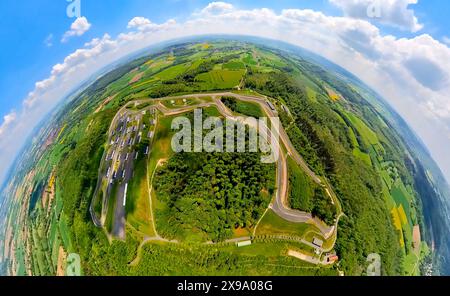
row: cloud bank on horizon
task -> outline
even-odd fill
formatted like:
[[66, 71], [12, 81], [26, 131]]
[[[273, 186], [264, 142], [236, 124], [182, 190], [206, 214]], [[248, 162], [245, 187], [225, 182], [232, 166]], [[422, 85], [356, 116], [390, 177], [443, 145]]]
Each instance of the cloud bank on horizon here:
[[[270, 9], [264, 8], [247, 10], [238, 8], [227, 2], [213, 2], [202, 9], [193, 12], [188, 19], [179, 23], [173, 19], [157, 24], [146, 18], [138, 16], [130, 20], [126, 31], [113, 37], [106, 33], [101, 38], [95, 38], [66, 57], [63, 62], [55, 65], [48, 78], [38, 82], [23, 103], [22, 110], [12, 112], [5, 116], [0, 126], [0, 184], [19, 149], [31, 134], [32, 128], [72, 90], [99, 70], [126, 55], [160, 42], [187, 36], [214, 34], [249, 35], [274, 39], [300, 46], [325, 57], [353, 73], [383, 96], [407, 121], [424, 141], [446, 176], [450, 181], [450, 155], [446, 152], [450, 146], [450, 101], [448, 97], [450, 90], [450, 47], [427, 34], [420, 34], [422, 26], [409, 5], [417, 3], [417, 0], [379, 0], [381, 18], [367, 18], [362, 9], [370, 0], [328, 0], [342, 10], [343, 16], [328, 16], [321, 12], [307, 9], [285, 9], [278, 13]], [[420, 32], [409, 38], [400, 38], [382, 33], [377, 24], [395, 27], [412, 32]], [[87, 19], [72, 27], [66, 37], [81, 35], [91, 27]]]

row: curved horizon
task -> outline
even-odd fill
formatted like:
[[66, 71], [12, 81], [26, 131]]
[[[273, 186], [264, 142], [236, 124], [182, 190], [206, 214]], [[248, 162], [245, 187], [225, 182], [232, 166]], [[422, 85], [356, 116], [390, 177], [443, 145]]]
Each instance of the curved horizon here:
[[[436, 17], [433, 24], [428, 17], [437, 16], [432, 6], [419, 0], [379, 0], [380, 8], [370, 0], [323, 0], [311, 3], [307, 0], [292, 0], [263, 7], [251, 0], [243, 2], [165, 1], [157, 4], [136, 0], [131, 5], [117, 4], [109, 14], [99, 8], [106, 0], [88, 4], [78, 1], [53, 5], [51, 11], [64, 8], [62, 15], [31, 31], [36, 40], [23, 42], [12, 37], [16, 28], [11, 17], [5, 19], [12, 27], [0, 30], [12, 42], [5, 44], [0, 62], [0, 85], [5, 90], [0, 110], [0, 242], [0, 275], [5, 267], [13, 273], [23, 248], [28, 246], [27, 235], [34, 235], [38, 225], [47, 229], [39, 239], [48, 240], [50, 227], [65, 221], [69, 226], [66, 232], [77, 236], [83, 229], [74, 229], [76, 219], [90, 213], [91, 219], [80, 218], [90, 239], [101, 229], [108, 239], [124, 239], [136, 209], [146, 209], [142, 221], [150, 221], [154, 232], [146, 233], [136, 252], [149, 240], [184, 243], [184, 236], [158, 234], [156, 219], [158, 209], [152, 207], [152, 195], [160, 194], [152, 178], [159, 166], [168, 163], [175, 167], [161, 179], [182, 178], [175, 165], [179, 160], [169, 154], [158, 160], [150, 179], [149, 170], [154, 143], [158, 138], [158, 103], [164, 111], [162, 117], [197, 108], [216, 106], [224, 118], [245, 113], [237, 107], [256, 105], [269, 118], [277, 117], [282, 123], [279, 145], [280, 158], [276, 161], [274, 181], [276, 192], [272, 195], [269, 170], [260, 169], [271, 203], [239, 203], [256, 209], [254, 213], [239, 207], [246, 214], [237, 214], [234, 221], [211, 233], [235, 243], [234, 231], [254, 229], [250, 241], [255, 239], [256, 229], [267, 213], [274, 213], [286, 223], [313, 225], [319, 230], [311, 239], [297, 229], [295, 235], [302, 235], [302, 242], [324, 253], [338, 255], [345, 270], [364, 274], [364, 257], [373, 251], [384, 255], [385, 274], [450, 274], [450, 156], [447, 152], [450, 145], [450, 21]], [[186, 92], [184, 106], [173, 110], [164, 102]], [[147, 195], [134, 182], [146, 179]], [[234, 210], [218, 203], [207, 211], [220, 210]], [[302, 183], [292, 165], [310, 181]], [[150, 203], [150, 207], [133, 204], [142, 198]], [[59, 206], [65, 214], [48, 215]], [[31, 217], [36, 218], [36, 226], [24, 222]], [[168, 202], [179, 199], [166, 191]], [[55, 272], [51, 257], [47, 272]], [[190, 205], [190, 199], [179, 193], [181, 200]], [[86, 246], [78, 246], [75, 251], [84, 254]], [[16, 9], [22, 4], [0, 5]], [[65, 241], [63, 252], [73, 248]], [[305, 192], [292, 193], [296, 185]], [[74, 7], [75, 3], [83, 3], [83, 10]], [[239, 185], [247, 184], [246, 173], [243, 178]], [[255, 226], [247, 214], [258, 220]], [[104, 242], [90, 242], [90, 248]], [[179, 213], [191, 208], [180, 206]], [[351, 249], [361, 251], [353, 257]], [[319, 247], [314, 241], [324, 238]], [[179, 215], [168, 210], [165, 215]], [[322, 247], [334, 240], [333, 246]], [[211, 95], [216, 89], [224, 92]], [[40, 198], [43, 205], [35, 207]], [[27, 272], [34, 273], [34, 265]]]
[[[388, 42], [405, 50], [404, 45], [410, 43], [408, 47], [416, 46], [421, 48], [436, 47], [442, 60], [442, 54], [447, 54], [450, 62], [450, 49], [426, 33], [409, 39], [393, 39], [393, 35], [384, 35], [376, 25], [365, 20], [343, 16], [329, 16], [322, 12], [306, 9], [285, 9], [279, 14], [269, 9], [240, 9], [231, 4], [226, 5], [222, 2], [213, 2], [199, 10], [195, 10], [182, 24], [171, 18], [159, 24], [155, 23], [144, 17], [135, 17], [128, 22], [128, 33], [119, 33], [115, 39], [105, 32], [102, 37], [93, 39], [64, 58], [64, 62], [53, 65], [50, 78], [39, 81], [23, 102], [21, 109], [10, 112], [4, 116], [4, 121], [0, 128], [0, 148], [2, 160], [0, 167], [0, 184], [4, 184], [5, 177], [19, 149], [31, 135], [31, 131], [43, 117], [47, 114], [73, 90], [96, 73], [123, 58], [150, 46], [156, 46], [160, 43], [187, 37], [222, 34], [261, 37], [285, 42], [305, 49], [332, 62], [348, 71], [382, 96], [406, 121], [425, 144], [448, 181], [450, 177], [450, 158], [443, 147], [450, 145], [450, 137], [440, 136], [447, 133], [446, 115], [436, 101], [430, 101], [439, 98], [438, 88], [445, 92], [446, 86], [429, 85], [426, 77], [416, 77], [419, 81], [398, 81], [399, 71], [413, 71], [409, 60], [404, 61], [402, 67], [391, 74], [383, 59], [381, 51], [377, 49], [377, 43]], [[429, 57], [422, 57], [413, 51], [415, 61], [422, 63], [423, 67], [443, 72], [445, 68], [436, 68]], [[373, 40], [373, 48], [368, 48], [349, 36]], [[417, 108], [411, 109], [408, 100], [419, 100]], [[337, 25], [344, 27], [339, 31], [324, 31]], [[426, 93], [430, 93], [429, 101], [420, 102]], [[283, 30], [300, 33], [287, 35], [281, 33]], [[405, 94], [409, 86], [412, 90], [410, 94]], [[398, 62], [391, 61], [393, 67]], [[18, 140], [16, 134], [23, 135]], [[327, 46], [322, 45], [328, 39]]]

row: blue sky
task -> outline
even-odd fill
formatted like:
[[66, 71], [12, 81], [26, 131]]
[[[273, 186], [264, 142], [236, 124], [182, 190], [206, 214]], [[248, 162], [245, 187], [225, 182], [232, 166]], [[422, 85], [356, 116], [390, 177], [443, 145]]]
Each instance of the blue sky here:
[[[280, 0], [236, 1], [230, 0], [218, 5], [208, 6], [212, 0], [161, 0], [157, 1], [139, 0], [81, 0], [81, 13], [89, 24], [78, 36], [73, 36], [65, 42], [60, 41], [76, 19], [66, 16], [66, 8], [69, 3], [65, 0], [0, 1], [0, 36], [1, 44], [0, 67], [0, 164], [0, 184], [14, 152], [23, 143], [15, 138], [20, 132], [25, 138], [39, 114], [48, 112], [54, 104], [63, 98], [70, 85], [65, 85], [59, 73], [66, 73], [78, 66], [74, 60], [78, 49], [83, 49], [84, 59], [80, 63], [85, 67], [99, 67], [140, 46], [149, 45], [155, 40], [161, 40], [204, 32], [224, 32], [241, 33], [281, 39], [313, 50], [350, 70], [386, 97], [422, 137], [450, 180], [450, 159], [443, 147], [450, 145], [450, 102], [445, 96], [450, 87], [450, 65], [444, 63], [450, 55], [450, 2], [438, 0], [419, 0], [417, 4], [408, 6], [413, 11], [408, 13], [405, 3], [413, 3], [417, 0], [359, 0], [355, 1], [337, 0]], [[391, 7], [383, 6], [383, 19], [365, 19], [360, 15], [358, 6], [346, 5], [350, 2], [363, 2], [376, 1], [397, 4]], [[115, 52], [109, 55], [104, 47], [98, 48], [102, 53], [103, 64], [91, 61], [85, 56], [91, 56], [95, 46], [85, 46], [86, 42], [102, 37], [106, 32], [109, 36], [99, 42], [114, 48]], [[46, 97], [40, 102], [47, 104], [47, 108], [24, 107], [24, 101], [34, 89], [31, 102], [40, 101], [39, 96]], [[438, 79], [439, 89], [428, 89], [425, 79]], [[200, 25], [207, 23], [206, 28], [187, 28], [186, 24], [193, 19]], [[87, 72], [77, 71], [77, 75], [71, 74], [70, 79], [82, 80]], [[19, 127], [19, 118], [28, 118], [27, 127]], [[57, 63], [63, 69], [56, 75], [50, 74]], [[124, 34], [134, 40], [128, 43], [119, 38], [119, 34]], [[35, 85], [37, 81], [45, 82], [41, 90], [36, 91]], [[348, 36], [363, 36], [363, 40], [349, 40]], [[134, 17], [142, 17], [133, 26], [129, 23]], [[325, 44], [323, 39], [328, 33], [330, 44]], [[428, 132], [435, 126], [439, 127], [435, 134]], [[412, 102], [418, 106], [415, 111], [410, 108]], [[413, 65], [423, 65], [423, 73], [417, 73], [422, 70]], [[286, 9], [297, 9], [288, 13], [282, 13]], [[175, 18], [176, 24], [166, 22]], [[73, 60], [64, 61], [71, 54]], [[260, 8], [271, 8], [270, 13]], [[239, 17], [230, 19], [230, 13]], [[270, 32], [274, 22], [277, 28]], [[438, 132], [447, 136], [438, 138]], [[310, 9], [315, 13], [311, 14], [304, 9]], [[55, 90], [60, 84], [62, 89]]]

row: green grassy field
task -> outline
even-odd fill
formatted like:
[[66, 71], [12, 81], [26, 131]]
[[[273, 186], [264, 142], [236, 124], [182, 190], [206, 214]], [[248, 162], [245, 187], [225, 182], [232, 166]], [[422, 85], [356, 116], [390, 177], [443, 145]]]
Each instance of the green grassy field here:
[[157, 162], [161, 159], [165, 159], [169, 157], [173, 152], [171, 146], [171, 140], [174, 133], [171, 128], [172, 121], [176, 117], [159, 117], [157, 125], [155, 135], [154, 144], [151, 151], [149, 159], [149, 169], [151, 173], [156, 166]]
[[243, 59], [243, 62], [249, 65], [253, 66], [257, 65], [257, 61], [255, 61], [252, 55], [253, 54], [248, 53], [248, 55], [247, 53]]
[[229, 70], [213, 70], [207, 73], [199, 74], [196, 78], [197, 83], [204, 89], [216, 90], [221, 89], [230, 89], [234, 88], [238, 86], [246, 70], [239, 70], [235, 71]]
[[[158, 162], [166, 160], [174, 153], [171, 147], [171, 140], [173, 135], [173, 131], [171, 129], [171, 124], [174, 117], [160, 117], [157, 124], [155, 134], [154, 143], [151, 150], [148, 161], [148, 173], [147, 177], [150, 178], [149, 182], [151, 182], [156, 169], [157, 169]], [[151, 197], [153, 206], [153, 210], [152, 214], [154, 217], [155, 225], [157, 229], [158, 222], [157, 215], [155, 215], [156, 211], [164, 209], [164, 204], [160, 202], [157, 198], [155, 191], [153, 190], [151, 193]], [[150, 184], [151, 186], [154, 184]]]
[[173, 79], [175, 78], [186, 71], [188, 69], [191, 67], [190, 63], [184, 63], [186, 64], [182, 64], [171, 67], [155, 75], [155, 77], [156, 77], [164, 81]]
[[115, 212], [117, 196], [118, 183], [115, 183], [112, 188], [110, 194], [108, 205], [106, 220], [105, 225], [106, 229], [109, 233], [112, 232], [113, 223]]
[[56, 267], [58, 263], [58, 259], [60, 244], [61, 243], [58, 235], [55, 240], [53, 245], [51, 249], [51, 260], [54, 267]]
[[403, 186], [403, 183], [399, 180], [398, 180], [395, 185], [392, 189], [391, 194], [395, 201], [397, 205], [398, 206], [402, 205], [407, 217], [408, 223], [412, 230], [412, 219], [409, 200], [410, 200], [409, 194], [408, 194], [401, 189], [401, 187], [400, 182]]
[[353, 155], [358, 158], [360, 159], [369, 166], [371, 167], [372, 165], [372, 163], [370, 155], [361, 151], [359, 148], [355, 148], [353, 151]]
[[64, 219], [61, 219], [59, 222], [59, 229], [60, 233], [65, 249], [66, 250], [70, 252], [72, 250], [73, 250], [71, 241], [70, 236], [70, 232], [68, 227], [67, 224]]
[[429, 255], [431, 251], [430, 250], [426, 242], [421, 242], [421, 244], [418, 252], [417, 253], [411, 252], [407, 255], [406, 256], [404, 261], [403, 264], [405, 271], [405, 275], [410, 276], [420, 276], [420, 263], [425, 257]]
[[374, 145], [379, 143], [379, 140], [377, 134], [371, 129], [359, 118], [353, 114], [351, 113], [347, 113], [346, 115], [366, 143], [368, 148], [370, 145]]
[[150, 204], [147, 180], [147, 158], [142, 157], [135, 162], [134, 175], [129, 184], [129, 193], [126, 206], [127, 222], [137, 230], [148, 236], [154, 236], [155, 234], [153, 230], [152, 219], [152, 213], [150, 209]]
[[219, 110], [214, 106], [209, 107], [203, 108], [203, 114], [204, 114], [209, 117], [223, 117]]
[[348, 130], [349, 137], [351, 142], [352, 146], [356, 148], [359, 148], [359, 144], [357, 139], [355, 133], [352, 128], [349, 127]]
[[264, 113], [259, 105], [255, 103], [237, 100], [236, 108], [236, 112], [247, 116], [256, 118], [260, 118], [264, 116]]
[[257, 236], [270, 235], [291, 235], [301, 237], [309, 230], [316, 228], [312, 226], [307, 224], [290, 223], [284, 220], [277, 215], [271, 210], [268, 210], [266, 214], [261, 221], [257, 228], [256, 233]]
[[[222, 102], [225, 102], [228, 108], [230, 108], [233, 112], [250, 117], [253, 117], [258, 119], [264, 117], [264, 113], [259, 104], [251, 102], [243, 101], [235, 98], [229, 97], [231, 98], [225, 97], [227, 98], [222, 98]], [[232, 100], [229, 103], [228, 100]]]
[[20, 276], [24, 276], [26, 275], [25, 264], [25, 254], [22, 246], [21, 248], [17, 248], [15, 255], [18, 263], [17, 270], [17, 275]]
[[245, 69], [245, 64], [239, 61], [231, 61], [223, 65], [223, 68], [229, 70], [240, 70]]
[[54, 217], [52, 217], [50, 226], [50, 230], [48, 240], [49, 246], [52, 246], [57, 237], [58, 227], [58, 222], [56, 218]]
[[295, 162], [291, 157], [286, 158], [288, 162], [289, 178], [289, 202], [292, 208], [310, 212], [312, 208], [312, 201], [314, 197], [315, 191], [318, 188]]

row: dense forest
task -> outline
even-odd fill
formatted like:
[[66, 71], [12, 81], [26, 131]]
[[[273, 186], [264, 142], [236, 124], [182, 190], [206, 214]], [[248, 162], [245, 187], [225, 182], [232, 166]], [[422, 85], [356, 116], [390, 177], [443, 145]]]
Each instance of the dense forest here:
[[[398, 274], [401, 266], [400, 248], [395, 244], [396, 236], [389, 213], [381, 194], [381, 181], [375, 170], [363, 162], [356, 159], [352, 153], [351, 141], [348, 135], [346, 126], [339, 118], [331, 101], [323, 91], [317, 95], [315, 101], [309, 98], [305, 87], [301, 84], [291, 74], [280, 72], [262, 73], [249, 71], [245, 81], [246, 87], [277, 99], [283, 99], [291, 111], [295, 125], [289, 128], [288, 134], [295, 147], [317, 174], [325, 176], [330, 179], [344, 209], [345, 216], [341, 218], [339, 225], [339, 233], [336, 248], [341, 258], [341, 267], [349, 274], [360, 274], [365, 263], [368, 254], [376, 252], [382, 255], [383, 265], [383, 273], [388, 274]], [[303, 76], [307, 75], [302, 63], [298, 61], [290, 64], [296, 65], [296, 70]], [[357, 95], [342, 84], [338, 88], [344, 93], [351, 92], [353, 97]], [[318, 83], [318, 90], [322, 84]]]
[[334, 225], [337, 212], [336, 207], [330, 201], [330, 199], [323, 188], [315, 183], [297, 166], [293, 162], [289, 161], [289, 197], [290, 207], [293, 209], [300, 210], [308, 213], [312, 213], [312, 215], [318, 217], [328, 225]]
[[234, 229], [239, 228], [251, 227], [255, 224], [269, 204], [274, 190], [274, 177], [272, 165], [262, 164], [258, 153], [179, 153], [169, 159], [166, 165], [156, 173], [154, 184], [159, 199], [167, 205], [166, 209], [156, 213], [163, 222], [159, 224], [159, 230], [166, 237], [176, 238], [183, 237], [185, 231], [196, 230], [206, 234], [208, 240], [221, 241], [231, 237]]

